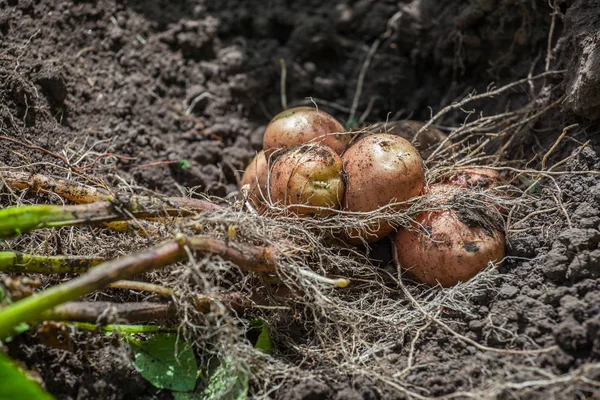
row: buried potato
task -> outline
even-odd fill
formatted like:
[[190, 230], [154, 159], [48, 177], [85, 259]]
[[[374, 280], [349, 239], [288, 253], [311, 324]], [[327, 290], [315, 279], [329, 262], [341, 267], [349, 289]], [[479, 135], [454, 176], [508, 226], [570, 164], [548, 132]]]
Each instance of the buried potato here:
[[460, 169], [452, 172], [452, 174], [442, 181], [459, 187], [473, 189], [482, 189], [482, 190], [494, 188], [507, 184], [507, 181], [494, 169], [482, 167], [474, 167], [470, 168]]
[[[424, 185], [424, 171], [422, 159], [415, 148], [406, 140], [398, 136], [387, 134], [374, 134], [363, 138], [357, 142], [344, 153], [342, 157], [346, 182], [346, 190], [343, 205], [344, 211], [359, 212], [371, 212], [392, 203], [403, 202], [419, 195]], [[392, 231], [393, 227], [386, 223], [381, 223], [363, 232], [353, 232], [349, 235], [348, 242], [357, 243], [362, 239], [369, 243], [382, 238]]]
[[[489, 262], [501, 262], [505, 254], [505, 234], [493, 223], [485, 223], [493, 214], [484, 214], [488, 211], [472, 211], [481, 215], [467, 218], [463, 213], [451, 209], [436, 211], [427, 211], [420, 214], [415, 218], [415, 224], [410, 229], [402, 228], [393, 236], [396, 247], [396, 257], [407, 274], [418, 282], [430, 285], [439, 284], [444, 287], [453, 286], [460, 282], [466, 282], [488, 266]], [[429, 196], [437, 196], [436, 202], [452, 202], [458, 191], [468, 191], [446, 184], [432, 185]]]
[[279, 206], [288, 206], [289, 210], [299, 215], [315, 215], [322, 216], [330, 214], [332, 209], [339, 209], [344, 191], [344, 183], [342, 177], [342, 161], [335, 151], [329, 147], [318, 143], [297, 146], [288, 150], [277, 159], [272, 168], [270, 176], [270, 191], [273, 204]]
[[350, 135], [346, 134], [343, 126], [333, 117], [326, 112], [309, 107], [298, 107], [286, 110], [280, 113], [273, 118], [265, 130], [263, 141], [263, 147], [269, 157], [276, 150], [282, 150], [306, 143], [311, 142], [320, 142], [332, 148], [337, 154], [341, 154], [346, 148], [351, 139]]
[[248, 192], [248, 200], [256, 207], [260, 207], [268, 197], [267, 191], [268, 185], [268, 164], [265, 156], [264, 151], [260, 151], [253, 159], [247, 167], [240, 182], [240, 187], [244, 187], [245, 185], [249, 185]]

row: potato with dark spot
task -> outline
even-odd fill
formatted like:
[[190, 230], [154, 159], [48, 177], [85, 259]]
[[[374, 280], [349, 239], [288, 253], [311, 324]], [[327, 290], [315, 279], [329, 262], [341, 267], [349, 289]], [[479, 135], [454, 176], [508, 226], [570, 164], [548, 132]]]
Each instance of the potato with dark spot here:
[[[392, 203], [403, 202], [419, 195], [424, 185], [424, 171], [422, 159], [415, 148], [406, 140], [398, 136], [387, 134], [373, 134], [365, 137], [354, 144], [342, 156], [344, 171], [346, 178], [346, 188], [343, 206], [344, 210], [354, 212], [370, 212]], [[350, 236], [363, 239], [368, 242], [373, 242], [385, 236], [392, 231], [393, 227], [385, 223], [364, 232], [353, 232]], [[357, 240], [348, 240], [352, 243], [357, 243]]]
[[271, 198], [275, 206], [288, 206], [288, 210], [298, 215], [305, 215], [324, 216], [329, 214], [335, 209], [339, 209], [344, 192], [344, 183], [342, 177], [342, 161], [338, 154], [330, 147], [317, 143], [295, 146], [284, 153], [275, 161], [271, 171], [270, 184]]
[[306, 143], [312, 143], [319, 142], [332, 148], [337, 154], [341, 154], [346, 148], [351, 138], [349, 134], [345, 133], [344, 127], [334, 118], [326, 112], [309, 107], [298, 107], [283, 111], [273, 118], [265, 130], [263, 141], [263, 147], [269, 157], [275, 150], [282, 150]]
[[403, 228], [396, 233], [394, 239], [397, 250], [397, 258], [403, 268], [412, 279], [431, 286], [438, 284], [444, 287], [451, 287], [460, 282], [466, 282], [488, 266], [489, 262], [501, 262], [505, 255], [505, 237], [503, 232], [492, 230], [482, 227], [471, 227], [461, 220], [456, 212], [451, 210], [425, 212], [417, 216], [415, 225], [410, 229]]
[[462, 169], [455, 171], [446, 179], [443, 182], [449, 183], [459, 187], [473, 189], [478, 189], [483, 190], [493, 188], [507, 184], [506, 180], [494, 169], [482, 167], [474, 167], [470, 168]]
[[268, 164], [265, 156], [264, 151], [260, 151], [253, 159], [247, 167], [240, 182], [240, 187], [247, 185], [249, 185], [248, 194], [248, 199], [254, 207], [261, 209], [268, 197], [267, 191], [268, 187]]

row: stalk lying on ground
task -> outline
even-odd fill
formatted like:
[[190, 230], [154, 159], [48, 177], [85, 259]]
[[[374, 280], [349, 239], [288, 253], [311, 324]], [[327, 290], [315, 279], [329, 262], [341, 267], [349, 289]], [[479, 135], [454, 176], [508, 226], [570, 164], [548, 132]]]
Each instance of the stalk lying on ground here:
[[36, 229], [90, 224], [114, 221], [130, 220], [136, 218], [158, 217], [171, 215], [180, 216], [192, 215], [201, 212], [209, 212], [221, 209], [221, 207], [207, 201], [184, 198], [168, 198], [164, 199], [144, 197], [131, 197], [127, 201], [115, 202], [100, 202], [88, 204], [67, 206], [49, 205], [35, 205], [11, 207], [0, 210], [0, 239], [22, 234]]
[[138, 274], [171, 264], [185, 257], [186, 253], [182, 244], [176, 241], [170, 241], [123, 258], [107, 262], [72, 280], [56, 286], [12, 304], [0, 311], [0, 339], [4, 339], [11, 334], [15, 326], [22, 322], [39, 320], [43, 312], [65, 302], [74, 300], [86, 294], [105, 287], [112, 282], [132, 277]]
[[258, 246], [236, 243], [234, 246], [224, 241], [207, 236], [193, 236], [185, 239], [185, 244], [193, 250], [214, 253], [234, 263], [241, 269], [245, 271], [260, 272], [271, 272], [275, 271], [277, 265], [276, 252], [272, 247]]
[[0, 272], [30, 273], [51, 274], [76, 273], [81, 273], [85, 272], [91, 268], [102, 263], [104, 259], [95, 257], [77, 256], [44, 256], [8, 251], [10, 252], [0, 252]]
[[177, 240], [166, 242], [151, 248], [120, 259], [108, 261], [72, 280], [12, 304], [0, 311], [0, 339], [5, 338], [10, 335], [14, 327], [22, 322], [43, 319], [43, 312], [63, 303], [72, 301], [86, 294], [103, 288], [116, 281], [125, 280], [142, 273], [174, 263], [187, 257], [186, 247], [198, 251], [216, 254], [238, 265], [242, 270], [260, 272], [274, 271], [276, 267], [276, 253], [274, 249], [267, 247], [228, 243], [211, 237], [203, 236], [197, 236], [188, 238], [181, 236]]
[[161, 332], [165, 332], [176, 331], [176, 328], [167, 328], [157, 325], [138, 325], [120, 324], [98, 325], [92, 323], [82, 322], [71, 322], [69, 325], [81, 330], [96, 332], [98, 331], [105, 332], [114, 332], [134, 334], [143, 334]]
[[176, 317], [177, 309], [174, 303], [170, 302], [166, 303], [137, 302], [127, 303], [92, 302], [69, 302], [40, 313], [40, 319], [46, 321], [64, 321], [97, 322], [100, 317], [107, 316], [110, 321], [111, 314], [122, 320], [132, 323], [159, 320], [163, 320]]
[[0, 181], [4, 181], [9, 188], [23, 190], [27, 189], [35, 193], [54, 193], [67, 200], [80, 204], [86, 204], [101, 201], [110, 201], [115, 197], [106, 189], [90, 186], [73, 181], [53, 178], [38, 174], [16, 171], [2, 171], [0, 174]]
[[29, 190], [35, 193], [54, 193], [65, 199], [78, 204], [86, 204], [106, 201], [119, 203], [146, 204], [154, 202], [157, 205], [167, 206], [186, 209], [193, 212], [211, 211], [222, 209], [222, 207], [205, 200], [182, 197], [172, 197], [158, 198], [143, 196], [116, 196], [105, 189], [91, 186], [72, 181], [54, 178], [38, 174], [31, 174], [23, 172], [0, 171], [0, 181], [6, 184], [9, 188], [17, 190]]
[[[177, 309], [175, 303], [171, 302], [164, 303], [144, 302], [115, 303], [109, 302], [89, 302], [75, 301], [60, 305], [40, 313], [40, 320], [49, 321], [65, 321], [96, 322], [103, 317], [108, 319], [112, 316], [129, 323], [171, 319], [177, 317]], [[239, 293], [221, 293], [219, 294], [204, 295], [198, 294], [194, 300], [194, 305], [199, 312], [209, 312], [212, 302], [220, 302], [239, 311], [251, 307], [254, 303]]]

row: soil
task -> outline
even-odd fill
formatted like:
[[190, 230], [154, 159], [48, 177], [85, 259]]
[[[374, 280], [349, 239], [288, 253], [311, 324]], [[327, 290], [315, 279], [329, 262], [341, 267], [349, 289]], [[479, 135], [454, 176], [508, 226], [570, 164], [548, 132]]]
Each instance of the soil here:
[[[242, 171], [262, 145], [262, 135], [267, 122], [281, 110], [280, 59], [285, 60], [287, 74], [286, 97], [289, 105], [312, 104], [310, 99], [348, 126], [408, 118], [425, 121], [435, 112], [475, 90], [482, 93], [492, 82], [496, 87], [544, 71], [548, 59], [550, 69], [567, 71], [545, 79], [555, 85], [553, 92], [539, 97], [548, 103], [566, 95], [560, 106], [523, 128], [505, 156], [526, 159], [546, 152], [567, 124], [578, 123], [548, 161], [564, 159], [584, 142], [591, 142], [566, 165], [566, 171], [600, 171], [600, 84], [600, 0], [556, 0], [554, 12], [545, 0], [350, 1], [168, 0], [0, 0], [0, 166], [28, 166], [27, 171], [70, 177], [84, 171], [111, 186], [126, 182], [140, 192], [150, 191], [168, 195], [203, 194], [228, 198], [238, 195], [237, 183]], [[490, 398], [600, 398], [600, 391], [580, 380], [559, 380], [582, 366], [600, 362], [600, 180], [598, 175], [572, 174], [556, 176], [556, 192], [565, 207], [528, 219], [521, 227], [535, 230], [509, 235], [509, 257], [487, 289], [477, 292], [466, 312], [447, 311], [445, 318], [455, 331], [485, 346], [516, 349], [560, 346], [558, 351], [528, 356], [532, 369], [510, 369], [520, 355], [481, 352], [434, 324], [420, 334], [415, 354], [418, 366], [409, 372], [405, 381], [428, 390], [427, 397], [470, 391], [491, 376], [506, 375], [511, 382], [549, 381], [545, 384], [515, 386], [488, 393]], [[46, 388], [59, 399], [171, 398], [171, 393], [155, 389], [106, 346], [89, 336], [85, 345], [55, 350], [38, 337], [20, 337], [8, 346], [9, 354], [39, 374]], [[406, 399], [404, 392], [357, 375], [343, 380], [323, 375], [320, 379], [286, 384], [271, 396], [280, 399]], [[514, 90], [476, 105], [485, 116], [529, 103], [531, 92]], [[353, 119], [349, 118], [361, 70], [371, 44], [382, 41], [369, 65]], [[387, 362], [403, 370], [412, 338], [404, 338], [404, 345], [384, 355]], [[452, 114], [437, 123], [442, 127], [461, 123], [465, 114]], [[600, 369], [588, 370], [587, 379], [600, 379]], [[555, 202], [543, 200], [539, 210], [555, 207]], [[533, 367], [547, 371], [543, 380]], [[83, 161], [75, 155], [88, 153]]]

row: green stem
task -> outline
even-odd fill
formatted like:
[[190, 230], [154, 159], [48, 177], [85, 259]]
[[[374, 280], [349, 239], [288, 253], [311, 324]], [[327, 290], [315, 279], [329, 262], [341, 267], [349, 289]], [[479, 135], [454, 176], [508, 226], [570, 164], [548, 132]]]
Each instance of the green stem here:
[[203, 200], [184, 198], [166, 198], [162, 199], [138, 196], [134, 196], [122, 201], [100, 202], [88, 204], [62, 206], [54, 205], [34, 205], [10, 207], [0, 210], [0, 239], [18, 235], [38, 229], [45, 228], [92, 224], [106, 222], [130, 220], [136, 218], [148, 218], [170, 216], [186, 216], [201, 212], [209, 212], [218, 210], [222, 207]]
[[13, 328], [22, 322], [38, 320], [43, 312], [65, 302], [72, 301], [86, 294], [105, 287], [110, 283], [129, 278], [141, 273], [174, 263], [186, 256], [185, 248], [176, 241], [170, 241], [123, 258], [106, 262], [78, 277], [65, 283], [58, 285], [14, 303], [0, 310], [0, 340], [11, 335]]
[[0, 252], [0, 272], [27, 273], [53, 274], [74, 273], [82, 273], [97, 265], [101, 264], [104, 260], [96, 257], [74, 256], [44, 256], [15, 252]]
[[167, 328], [157, 325], [135, 325], [115, 324], [105, 325], [103, 326], [85, 322], [70, 322], [69, 325], [71, 325], [78, 329], [87, 331], [98, 332], [113, 332], [131, 334], [140, 334], [161, 332], [170, 331], [175, 331], [177, 328]]

